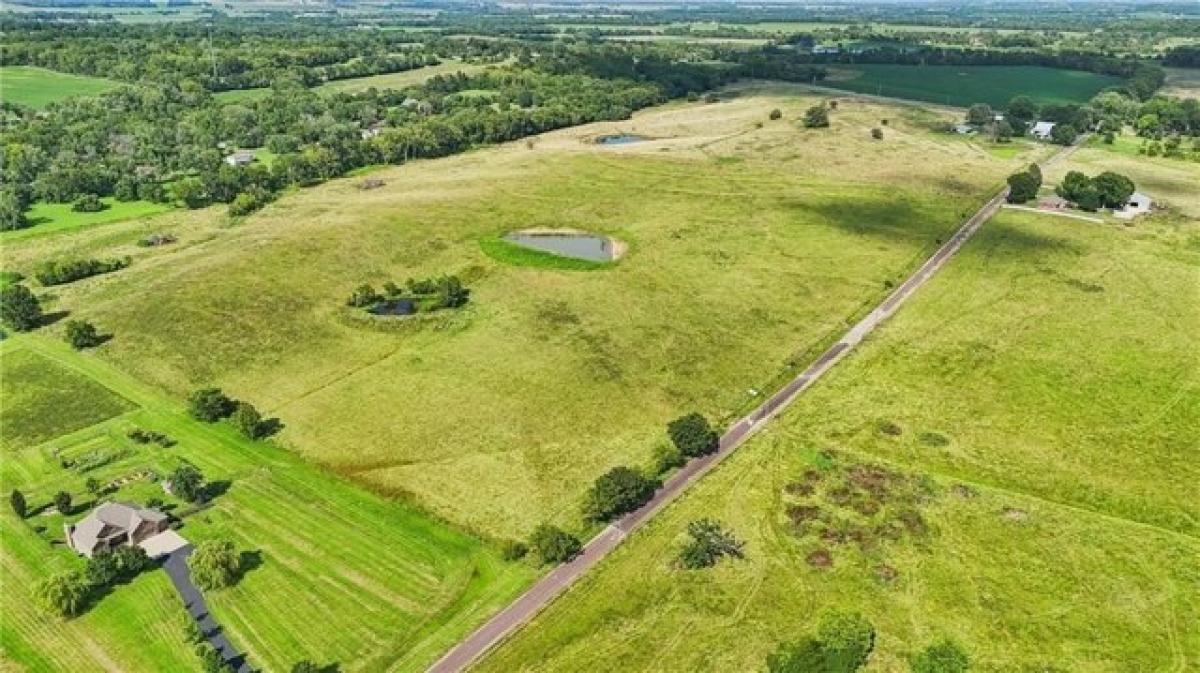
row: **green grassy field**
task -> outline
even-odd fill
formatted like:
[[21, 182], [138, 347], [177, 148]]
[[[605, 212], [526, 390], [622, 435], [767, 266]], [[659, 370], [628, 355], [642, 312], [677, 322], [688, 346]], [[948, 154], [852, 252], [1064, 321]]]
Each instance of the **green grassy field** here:
[[34, 108], [42, 108], [53, 102], [74, 96], [84, 96], [95, 95], [119, 86], [117, 82], [99, 78], [62, 73], [31, 66], [0, 66], [0, 100]]
[[103, 210], [96, 212], [75, 212], [70, 203], [58, 203], [38, 202], [32, 205], [27, 214], [31, 226], [17, 230], [0, 232], [0, 242], [9, 242], [77, 229], [102, 224], [144, 218], [162, 213], [171, 209], [171, 205], [142, 201], [121, 202], [111, 197], [104, 197], [100, 199], [107, 207]]
[[[180, 533], [193, 542], [220, 536], [229, 538], [258, 562], [234, 588], [208, 593], [209, 607], [231, 638], [261, 670], [287, 670], [293, 662], [305, 658], [355, 671], [422, 670], [438, 653], [519, 591], [532, 575], [530, 568], [505, 564], [479, 541], [452, 531], [405, 506], [387, 502], [312, 467], [272, 445], [245, 441], [230, 426], [196, 424], [177, 406], [93, 356], [75, 353], [46, 336], [17, 336], [0, 344], [6, 416], [10, 399], [18, 398], [20, 436], [5, 435], [5, 457], [0, 463], [2, 491], [20, 488], [36, 512], [60, 489], [74, 493], [80, 517], [92, 504], [83, 483], [90, 476], [105, 483], [149, 470], [162, 476], [184, 459], [198, 466], [209, 480], [228, 483], [210, 508], [185, 516]], [[150, 671], [197, 669], [198, 663], [183, 642], [184, 610], [163, 572], [152, 571], [111, 592], [81, 617], [66, 621], [46, 615], [31, 599], [32, 588], [46, 573], [82, 563], [60, 544], [63, 517], [34, 514], [22, 522], [5, 506], [0, 562], [5, 590], [1, 599], [0, 652], [29, 671], [91, 670]], [[142, 502], [157, 496], [177, 510], [182, 505], [150, 480], [136, 479], [104, 497]], [[136, 445], [125, 434], [135, 427], [165, 432], [178, 442], [170, 448]], [[36, 414], [58, 423], [50, 429], [26, 421]], [[96, 467], [60, 467], [62, 457]], [[132, 403], [114, 409], [114, 398]]]
[[833, 75], [822, 83], [826, 86], [858, 92], [963, 107], [976, 103], [986, 103], [998, 109], [1004, 108], [1012, 97], [1023, 94], [1042, 104], [1084, 103], [1106, 87], [1120, 85], [1121, 79], [1085, 72], [1026, 66], [920, 66], [877, 64], [856, 64], [849, 66], [832, 66]]
[[[876, 334], [764, 432], [698, 485], [480, 666], [481, 671], [615, 669], [637, 671], [758, 670], [778, 643], [810, 633], [823, 610], [861, 610], [878, 629], [869, 670], [907, 671], [907, 658], [931, 642], [949, 636], [966, 647], [976, 671], [1067, 670], [1071, 671], [1192, 670], [1200, 663], [1200, 551], [1200, 503], [1193, 497], [1200, 474], [1200, 355], [1191, 346], [1200, 318], [1200, 238], [1197, 221], [1163, 217], [1125, 227], [1006, 212], [987, 224], [947, 267]], [[883, 496], [870, 497], [864, 479], [847, 507], [839, 503], [823, 450], [845, 463], [876, 465], [932, 480], [932, 497], [913, 505], [897, 540], [863, 525], [859, 507], [882, 500], [885, 517], [898, 489], [891, 480]], [[706, 571], [683, 571], [673, 565], [688, 520], [718, 518], [746, 543], [746, 558]], [[788, 507], [813, 502], [846, 538], [819, 537], [806, 512]], [[807, 560], [818, 549], [832, 554], [832, 568], [817, 568]], [[816, 495], [803, 496], [807, 470], [817, 471]]]
[[[616, 464], [646, 464], [663, 437], [665, 422], [692, 408], [723, 418], [755, 400], [749, 389], [762, 389], [886, 291], [885, 282], [901, 277], [1036, 148], [1010, 159], [996, 158], [980, 147], [925, 130], [926, 117], [895, 107], [846, 101], [828, 131], [803, 130], [796, 121], [814, 100], [785, 87], [745, 89], [727, 104], [667, 106], [618, 124], [601, 124], [544, 136], [530, 147], [523, 143], [375, 172], [386, 186], [363, 193], [350, 178], [287, 196], [231, 229], [220, 217], [172, 214], [180, 244], [150, 251], [131, 245], [148, 225], [136, 222], [11, 246], [10, 269], [25, 272], [40, 258], [62, 254], [135, 255], [132, 266], [99, 282], [62, 287], [57, 302], [116, 335], [101, 357], [180, 398], [193, 388], [214, 383], [251, 399], [287, 424], [278, 441], [304, 456], [383, 493], [411, 498], [447, 520], [495, 536], [522, 536], [544, 519], [577, 526], [580, 494], [591, 480]], [[344, 299], [357, 284], [459, 273], [472, 289], [472, 301], [464, 310], [397, 330], [345, 320]], [[515, 266], [487, 257], [479, 242], [508, 231], [532, 227], [577, 228], [628, 241], [632, 252], [611, 269], [582, 273]], [[661, 140], [618, 148], [599, 147], [590, 138], [630, 130]], [[883, 117], [892, 119], [885, 142], [871, 140], [869, 130]], [[786, 119], [758, 126], [776, 106]]]
[[354, 92], [363, 91], [373, 87], [377, 89], [401, 89], [405, 87], [419, 85], [434, 76], [462, 72], [469, 75], [483, 70], [488, 66], [466, 63], [453, 59], [448, 59], [439, 64], [401, 72], [330, 81], [315, 87], [314, 90], [324, 93]]
[[0, 376], [4, 389], [4, 403], [0, 410], [0, 448], [15, 449], [36, 444], [91, 425], [128, 411], [132, 405], [95, 382], [68, 369], [54, 365], [27, 351], [15, 351], [0, 359]]

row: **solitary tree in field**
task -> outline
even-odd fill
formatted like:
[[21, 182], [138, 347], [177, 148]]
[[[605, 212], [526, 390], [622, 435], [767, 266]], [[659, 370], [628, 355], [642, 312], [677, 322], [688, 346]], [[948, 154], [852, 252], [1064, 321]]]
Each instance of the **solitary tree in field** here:
[[27, 504], [24, 494], [18, 490], [14, 489], [10, 495], [10, 505], [19, 518], [24, 518], [27, 513]]
[[183, 463], [170, 475], [169, 480], [172, 493], [189, 502], [199, 502], [204, 498], [203, 477], [197, 468], [187, 463]]
[[882, 140], [884, 136], [881, 128], [876, 127], [871, 130], [871, 137], [876, 140]]
[[782, 116], [782, 112], [779, 108], [774, 108], [769, 114], [769, 120], [779, 120]]
[[193, 553], [188, 559], [188, 563], [192, 577], [198, 587], [207, 590], [219, 589], [233, 584], [240, 570], [240, 556], [230, 540], [208, 540], [199, 543]]
[[65, 515], [71, 512], [72, 497], [70, 493], [66, 491], [60, 491], [54, 495], [53, 502], [58, 512]]
[[829, 118], [828, 113], [824, 106], [820, 105], [816, 105], [809, 108], [805, 113], [803, 121], [804, 126], [810, 128], [823, 128], [829, 126]]
[[693, 412], [669, 422], [667, 430], [668, 435], [683, 456], [690, 458], [710, 454], [718, 448], [719, 438], [718, 433], [712, 428], [707, 419], [697, 412]]
[[238, 402], [230, 418], [230, 422], [246, 437], [250, 439], [257, 439], [262, 436], [264, 427], [262, 416], [253, 405], [247, 402]]
[[0, 289], [0, 321], [15, 331], [26, 331], [34, 329], [41, 324], [43, 317], [39, 301], [28, 288], [23, 285], [15, 283]]
[[1036, 181], [1033, 176], [1026, 171], [1021, 171], [1008, 177], [1009, 193], [1006, 200], [1011, 203], [1024, 203], [1036, 198], [1038, 191], [1038, 186]]
[[66, 323], [65, 330], [65, 336], [66, 340], [74, 349], [79, 350], [96, 346], [100, 344], [102, 340], [96, 328], [92, 323], [82, 320], [71, 320]]
[[195, 391], [189, 396], [189, 413], [196, 419], [208, 422], [214, 422], [228, 416], [233, 413], [235, 406], [234, 401], [217, 388], [208, 388]]

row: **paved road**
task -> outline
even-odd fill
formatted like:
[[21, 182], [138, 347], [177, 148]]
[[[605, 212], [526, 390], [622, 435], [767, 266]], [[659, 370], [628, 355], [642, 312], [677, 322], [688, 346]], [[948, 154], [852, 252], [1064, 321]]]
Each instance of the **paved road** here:
[[163, 563], [164, 568], [182, 599], [189, 614], [198, 624], [209, 643], [220, 652], [225, 661], [238, 673], [252, 673], [253, 669], [249, 665], [245, 657], [235, 649], [211, 615], [201, 593], [191, 581], [189, 568], [186, 561], [194, 549], [190, 544], [169, 554]]
[[[903, 302], [927, 281], [1002, 205], [1007, 194], [1007, 188], [991, 199], [981, 208], [915, 272], [877, 307], [855, 325], [806, 369], [761, 405], [730, 427], [720, 439], [718, 450], [714, 454], [692, 460], [668, 480], [645, 505], [617, 520], [586, 544], [579, 556], [555, 569], [536, 583], [533, 587], [447, 653], [428, 669], [428, 673], [451, 673], [463, 670], [502, 640], [516, 631], [622, 542], [624, 538], [642, 525], [704, 474], [739, 447], [767, 421], [784, 409], [800, 394], [834, 366], [880, 324], [893, 314]], [[1058, 152], [1042, 165], [1048, 166], [1073, 152], [1074, 146]]]

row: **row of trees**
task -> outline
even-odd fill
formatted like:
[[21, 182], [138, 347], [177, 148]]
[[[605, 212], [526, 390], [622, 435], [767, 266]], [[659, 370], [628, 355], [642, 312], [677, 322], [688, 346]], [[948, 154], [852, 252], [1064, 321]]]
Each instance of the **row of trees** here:
[[195, 391], [188, 396], [188, 408], [190, 415], [197, 420], [213, 423], [226, 419], [244, 436], [249, 439], [260, 439], [269, 435], [277, 429], [277, 421], [264, 419], [262, 415], [251, 403], [231, 398], [217, 388], [203, 388]]
[[248, 21], [218, 21], [209, 25], [198, 23], [176, 23], [167, 28], [160, 24], [141, 25], [109, 22], [99, 23], [46, 21], [9, 16], [0, 25], [9, 39], [0, 55], [0, 65], [34, 65], [60, 71], [126, 81], [171, 84], [190, 79], [213, 91], [269, 86], [276, 78], [294, 77], [310, 86], [324, 81], [407, 70], [439, 63], [439, 55], [465, 55], [469, 52], [448, 40], [438, 40], [436, 45], [415, 44], [413, 33], [344, 30], [328, 24]]
[[34, 277], [44, 286], [50, 286], [64, 284], [96, 275], [114, 272], [128, 266], [131, 261], [130, 256], [118, 259], [79, 259], [49, 260], [41, 263], [34, 269]]
[[[685, 464], [687, 460], [714, 453], [719, 445], [719, 435], [703, 415], [693, 412], [671, 421], [666, 428], [671, 445], [656, 458], [656, 475], [649, 475], [641, 470], [625, 466], [614, 467], [596, 480], [585, 496], [582, 511], [583, 519], [590, 523], [609, 522], [637, 509], [649, 501], [661, 484], [659, 477], [665, 472]], [[517, 560], [532, 550], [540, 563], [559, 563], [568, 561], [580, 552], [582, 544], [577, 537], [554, 525], [544, 524], [534, 530], [527, 544], [508, 542], [502, 551], [507, 560]], [[725, 555], [740, 556], [741, 544], [710, 521], [695, 524], [692, 541], [680, 561], [687, 567], [706, 567]]]

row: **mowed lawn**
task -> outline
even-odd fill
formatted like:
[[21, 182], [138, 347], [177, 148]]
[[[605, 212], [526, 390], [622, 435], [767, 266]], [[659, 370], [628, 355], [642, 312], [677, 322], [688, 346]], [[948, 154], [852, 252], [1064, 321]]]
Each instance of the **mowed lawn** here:
[[105, 209], [95, 212], [75, 212], [70, 203], [56, 203], [38, 202], [32, 205], [27, 214], [31, 226], [22, 229], [0, 232], [0, 242], [8, 242], [96, 225], [148, 217], [171, 210], [171, 205], [144, 201], [118, 201], [111, 197], [101, 197]]
[[[901, 108], [844, 100], [827, 131], [804, 130], [797, 121], [813, 100], [783, 88], [742, 89], [730, 103], [665, 106], [626, 121], [545, 135], [537, 140], [372, 173], [387, 185], [363, 192], [353, 177], [287, 196], [234, 228], [201, 219], [174, 229], [184, 240], [172, 249], [144, 250], [132, 245], [145, 225], [119, 225], [13, 246], [13, 270], [24, 271], [39, 258], [63, 254], [136, 255], [129, 269], [62, 288], [57, 304], [115, 334], [100, 356], [181, 399], [194, 387], [219, 385], [283, 419], [282, 445], [385, 494], [408, 497], [452, 522], [498, 537], [521, 537], [545, 519], [577, 526], [580, 495], [594, 478], [617, 464], [645, 465], [664, 437], [665, 422], [694, 408], [718, 419], [732, 417], [879, 298], [1002, 183], [1004, 177], [1040, 149], [1001, 159], [975, 143], [928, 132], [929, 116]], [[568, 227], [609, 234], [629, 244], [630, 251], [614, 268], [582, 272], [514, 266], [486, 255], [480, 241], [526, 227]], [[459, 273], [473, 291], [465, 310], [429, 320], [373, 327], [353, 318], [344, 301], [355, 285]], [[589, 139], [618, 130], [644, 133], [654, 141], [617, 148], [600, 148]], [[870, 128], [890, 118], [884, 141], [871, 140]], [[766, 121], [775, 106], [784, 110], [784, 120]]]
[[[83, 484], [88, 476], [105, 483], [149, 470], [163, 476], [185, 459], [199, 467], [209, 481], [225, 484], [210, 508], [184, 517], [180, 533], [193, 542], [216, 537], [229, 538], [253, 563], [235, 587], [207, 593], [209, 605], [230, 638], [260, 670], [287, 670], [297, 660], [309, 659], [347, 671], [420, 671], [468, 630], [517, 594], [533, 573], [527, 566], [505, 564], [480, 541], [449, 529], [403, 505], [388, 502], [313, 467], [271, 444], [247, 442], [228, 426], [194, 423], [175, 405], [91, 355], [80, 355], [44, 336], [18, 336], [0, 346], [5, 401], [19, 394], [26, 417], [32, 404], [62, 434], [38, 445], [5, 446], [0, 472], [2, 491], [21, 489], [35, 513], [22, 522], [4, 506], [0, 567], [3, 591], [0, 647], [6, 656], [29, 671], [152, 671], [197, 669], [198, 662], [184, 641], [185, 611], [164, 573], [154, 570], [109, 593], [82, 616], [66, 621], [43, 612], [32, 597], [37, 581], [53, 572], [83, 563], [61, 545], [62, 516], [36, 514], [60, 489], [73, 493], [80, 517], [93, 503]], [[113, 397], [130, 400], [130, 409], [112, 419], [80, 429], [81, 422], [62, 419], [61, 385], [72, 386], [74, 406], [93, 406], [93, 420], [112, 416]], [[104, 497], [142, 502], [158, 496], [177, 508], [182, 504], [145, 479], [136, 479]], [[133, 427], [165, 432], [177, 443], [169, 448], [136, 445], [125, 436]], [[63, 457], [96, 464], [94, 468], [60, 466]]]
[[[480, 671], [645, 671], [760, 670], [777, 644], [810, 634], [823, 611], [834, 609], [861, 611], [878, 629], [870, 670], [902, 671], [913, 653], [947, 636], [964, 646], [978, 671], [1053, 670], [1092, 672], [1194, 670], [1200, 656], [1200, 502], [1194, 496], [1200, 472], [1200, 354], [1193, 345], [1200, 318], [1200, 239], [1196, 221], [1161, 220], [1124, 227], [1005, 212], [992, 221], [889, 323], [770, 426], [482, 664]], [[863, 548], [852, 540], [863, 531], [850, 525], [845, 542], [802, 532], [804, 511], [787, 509], [802, 498], [807, 471], [823, 474], [833, 450], [839, 461], [874, 465], [929, 479], [927, 498], [896, 541], [868, 528]], [[746, 543], [745, 558], [705, 571], [682, 571], [674, 565], [689, 520], [717, 518]], [[862, 516], [830, 504], [828, 494], [818, 506], [854, 522]], [[819, 569], [807, 560], [820, 549], [831, 555], [832, 567]]]
[[30, 66], [0, 66], [0, 97], [3, 101], [38, 109], [46, 106], [53, 102], [74, 96], [86, 96], [95, 95], [120, 86], [118, 82], [101, 78], [62, 73], [42, 68]]
[[986, 103], [997, 109], [1003, 109], [1011, 98], [1017, 95], [1027, 95], [1040, 104], [1084, 103], [1106, 87], [1122, 84], [1119, 78], [1087, 72], [1028, 66], [924, 66], [880, 64], [831, 65], [832, 76], [821, 83], [825, 86], [863, 93], [965, 107], [975, 103]]

